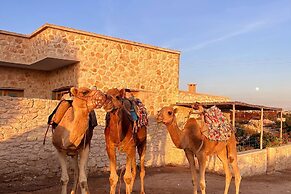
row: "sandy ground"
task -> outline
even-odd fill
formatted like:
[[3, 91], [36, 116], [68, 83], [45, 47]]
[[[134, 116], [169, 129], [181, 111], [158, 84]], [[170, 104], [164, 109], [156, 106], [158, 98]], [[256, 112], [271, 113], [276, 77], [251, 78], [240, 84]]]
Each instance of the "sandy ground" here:
[[[189, 168], [180, 167], [163, 167], [161, 168], [150, 168], [146, 170], [145, 189], [147, 194], [193, 194]], [[264, 175], [251, 177], [242, 178], [241, 191], [242, 194], [291, 194], [291, 169], [268, 175]], [[47, 180], [37, 185], [26, 187], [28, 186], [15, 185], [11, 188], [0, 188], [0, 193], [29, 194], [51, 194], [60, 193], [60, 184], [58, 179], [51, 180]], [[102, 194], [109, 193], [109, 183], [108, 179], [109, 175], [106, 174], [101, 176], [89, 177], [89, 187], [92, 194]], [[207, 172], [206, 178], [207, 184], [207, 188], [206, 190], [208, 194], [223, 194], [224, 188], [224, 176], [208, 173]], [[139, 193], [139, 189], [140, 183], [138, 175], [137, 177], [134, 188], [133, 194]], [[229, 193], [235, 193], [234, 185], [234, 181], [232, 181]], [[121, 185], [120, 193], [125, 193], [123, 181]]]

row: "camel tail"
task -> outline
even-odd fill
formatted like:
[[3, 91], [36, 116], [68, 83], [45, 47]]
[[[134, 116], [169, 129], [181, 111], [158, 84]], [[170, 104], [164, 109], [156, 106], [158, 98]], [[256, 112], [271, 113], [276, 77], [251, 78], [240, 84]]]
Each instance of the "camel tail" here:
[[229, 161], [229, 163], [232, 163], [234, 160], [234, 156], [232, 155], [230, 145], [228, 145], [226, 146], [227, 152], [227, 157]]
[[233, 134], [228, 141], [226, 147], [227, 151], [227, 155], [229, 162], [230, 163], [231, 163], [237, 158], [237, 154], [236, 143], [235, 135]]

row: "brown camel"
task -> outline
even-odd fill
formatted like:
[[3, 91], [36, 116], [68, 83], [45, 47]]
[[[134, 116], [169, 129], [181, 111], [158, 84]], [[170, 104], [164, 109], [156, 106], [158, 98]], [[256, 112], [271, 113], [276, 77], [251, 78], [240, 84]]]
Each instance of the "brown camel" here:
[[119, 90], [115, 88], [110, 90], [106, 93], [107, 97], [107, 101], [104, 106], [107, 113], [106, 125], [105, 130], [106, 148], [107, 152], [110, 162], [110, 194], [115, 194], [118, 177], [116, 170], [116, 148], [121, 151], [126, 153], [127, 156], [126, 161], [126, 168], [124, 176], [124, 181], [126, 185], [126, 194], [131, 194], [136, 174], [136, 147], [140, 158], [140, 165], [141, 169], [140, 173], [141, 185], [141, 194], [145, 193], [144, 189], [144, 185], [145, 167], [144, 165], [146, 148], [146, 139], [147, 133], [146, 126], [139, 126], [135, 134], [133, 127], [134, 124], [130, 112], [131, 107], [131, 103], [128, 99], [124, 98], [124, 90]]
[[[197, 178], [194, 157], [195, 155], [198, 159], [199, 167], [200, 181], [199, 181], [202, 194], [206, 194], [205, 174], [206, 164], [208, 156], [217, 155], [222, 162], [226, 176], [226, 178], [224, 194], [227, 194], [232, 177], [231, 172], [229, 168], [230, 163], [234, 172], [235, 178], [236, 194], [238, 194], [241, 180], [240, 172], [238, 166], [237, 162], [237, 158], [236, 143], [235, 134], [233, 133], [227, 142], [223, 142], [213, 141], [208, 140], [202, 133], [207, 127], [204, 121], [203, 115], [201, 116], [202, 112], [197, 112], [197, 118], [189, 118], [186, 123], [183, 130], [180, 130], [177, 123], [175, 114], [177, 110], [172, 107], [163, 107], [158, 113], [157, 118], [158, 122], [163, 122], [166, 126], [170, 134], [172, 140], [176, 147], [184, 150], [188, 161], [190, 166], [192, 176], [192, 180], [194, 188], [194, 194], [197, 194], [197, 188], [198, 182]], [[204, 109], [200, 105], [199, 110]]]
[[[53, 124], [53, 131], [52, 140], [53, 144], [57, 150], [58, 156], [60, 162], [62, 174], [61, 175], [62, 190], [61, 193], [63, 194], [67, 194], [67, 186], [69, 179], [67, 168], [67, 162], [66, 155], [71, 156], [74, 160], [74, 183], [70, 194], [76, 194], [78, 186], [78, 180], [81, 190], [81, 194], [88, 194], [89, 192], [87, 181], [86, 168], [88, 160], [90, 141], [92, 137], [94, 128], [97, 124], [95, 115], [92, 111], [96, 108], [101, 108], [105, 102], [106, 98], [102, 92], [98, 90], [91, 90], [87, 88], [71, 88], [71, 93], [73, 96], [73, 100], [71, 106], [66, 107], [63, 115], [59, 118], [57, 118], [64, 108], [64, 104], [69, 103], [65, 101], [61, 103], [52, 121], [54, 122], [60, 119], [57, 126]], [[91, 123], [94, 118], [96, 123]], [[89, 113], [90, 115], [90, 121], [89, 118]], [[80, 158], [78, 162], [78, 157]]]

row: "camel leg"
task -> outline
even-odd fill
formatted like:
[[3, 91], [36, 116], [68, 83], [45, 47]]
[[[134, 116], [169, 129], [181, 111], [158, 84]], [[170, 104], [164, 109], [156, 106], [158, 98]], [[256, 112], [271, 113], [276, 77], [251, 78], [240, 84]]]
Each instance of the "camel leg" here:
[[219, 154], [218, 152], [218, 156], [221, 161], [222, 161], [224, 170], [225, 172], [226, 177], [225, 182], [225, 187], [224, 194], [228, 194], [228, 192], [230, 184], [232, 177], [232, 175], [230, 171], [229, 164], [227, 156], [227, 152], [226, 150], [228, 149], [223, 149]]
[[207, 156], [206, 158], [205, 154], [201, 153], [198, 155], [199, 167], [200, 183], [200, 185], [201, 193], [204, 194], [206, 193], [205, 175], [206, 168]]
[[128, 148], [131, 149], [127, 152], [126, 167], [126, 168], [124, 176], [124, 181], [126, 185], [126, 194], [130, 194], [131, 192], [132, 173], [132, 162], [134, 158], [135, 160], [135, 147], [131, 147], [133, 148]]
[[141, 185], [141, 189], [140, 193], [142, 194], [145, 194], [144, 185], [145, 169], [145, 160], [146, 146], [146, 142], [146, 141], [142, 143], [144, 144], [139, 145], [138, 148], [138, 152], [140, 159], [140, 175]]
[[238, 165], [237, 159], [237, 155], [236, 140], [234, 135], [232, 135], [230, 139], [228, 144], [229, 152], [228, 152], [230, 156], [233, 160], [229, 160], [232, 166], [233, 172], [234, 172], [235, 180], [236, 194], [240, 194], [239, 193], [241, 178], [240, 171]]
[[131, 190], [130, 190], [132, 193], [134, 182], [135, 182], [136, 174], [136, 167], [137, 169], [136, 164], [136, 155], [134, 151], [134, 157], [132, 159], [132, 176], [131, 185], [130, 183]]
[[78, 185], [79, 173], [78, 158], [78, 154], [77, 154], [73, 157], [74, 173], [74, 180], [73, 187], [71, 191], [71, 194], [75, 194], [77, 193]]
[[110, 194], [115, 194], [117, 182], [118, 182], [118, 177], [116, 169], [116, 154], [114, 144], [110, 144], [112, 143], [106, 141], [106, 150], [109, 158], [110, 164], [110, 175], [109, 179], [110, 185]]
[[69, 181], [69, 178], [67, 170], [67, 165], [66, 154], [58, 151], [57, 154], [58, 152], [58, 157], [60, 162], [61, 170], [61, 181], [62, 189], [61, 194], [67, 194], [67, 185]]
[[85, 145], [87, 146], [85, 148], [80, 150], [80, 154], [79, 171], [79, 182], [82, 194], [87, 194], [91, 193], [89, 191], [87, 180], [86, 170], [89, 154], [89, 145]]
[[236, 194], [240, 194], [239, 193], [241, 178], [240, 172], [237, 162], [236, 158], [232, 163], [231, 165], [232, 165], [233, 170], [235, 178], [235, 184], [236, 190]]
[[188, 150], [184, 150], [188, 161], [190, 166], [192, 176], [193, 192], [195, 194], [197, 194], [197, 184], [198, 186], [197, 175], [195, 165], [194, 156], [193, 152]]

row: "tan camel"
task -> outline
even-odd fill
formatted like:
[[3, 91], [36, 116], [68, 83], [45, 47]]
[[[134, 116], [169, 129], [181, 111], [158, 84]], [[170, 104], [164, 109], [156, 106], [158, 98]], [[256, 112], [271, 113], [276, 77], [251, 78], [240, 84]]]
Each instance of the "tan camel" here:
[[[238, 166], [237, 162], [237, 158], [236, 143], [235, 134], [232, 134], [230, 138], [227, 142], [223, 142], [211, 141], [206, 138], [202, 133], [207, 127], [205, 123], [201, 112], [198, 112], [198, 118], [189, 118], [186, 123], [183, 130], [180, 130], [177, 124], [176, 118], [175, 114], [177, 109], [175, 109], [172, 107], [164, 107], [158, 112], [157, 119], [158, 122], [163, 122], [166, 126], [170, 134], [172, 140], [176, 147], [184, 150], [188, 161], [190, 166], [192, 177], [192, 181], [194, 188], [194, 194], [197, 194], [197, 189], [198, 181], [196, 173], [196, 169], [195, 165], [194, 156], [196, 156], [198, 160], [199, 166], [199, 170], [200, 178], [199, 183], [202, 194], [206, 193], [205, 175], [206, 163], [209, 156], [213, 155], [217, 155], [222, 162], [226, 176], [225, 187], [224, 194], [227, 194], [232, 177], [232, 174], [229, 168], [230, 163], [234, 172], [235, 178], [236, 194], [238, 194], [241, 180], [240, 172]], [[201, 108], [203, 107], [199, 107], [201, 111]]]
[[125, 152], [127, 156], [126, 161], [126, 168], [124, 176], [124, 181], [126, 185], [126, 194], [131, 194], [136, 174], [136, 150], [137, 148], [140, 159], [140, 166], [141, 168], [140, 173], [141, 185], [141, 189], [140, 193], [143, 194], [145, 193], [144, 189], [144, 185], [145, 167], [144, 165], [146, 148], [146, 139], [147, 133], [146, 126], [138, 126], [136, 134], [133, 127], [134, 123], [131, 117], [130, 111], [132, 110], [132, 105], [129, 100], [124, 98], [124, 90], [120, 90], [116, 89], [111, 89], [106, 93], [107, 97], [107, 101], [104, 107], [107, 113], [106, 125], [105, 130], [106, 148], [107, 152], [110, 162], [110, 194], [115, 194], [116, 190], [116, 186], [118, 181], [118, 176], [116, 170], [116, 148], [123, 152]]
[[[61, 174], [62, 191], [60, 192], [63, 194], [67, 194], [67, 186], [69, 179], [67, 168], [67, 162], [66, 155], [71, 156], [74, 160], [74, 183], [70, 194], [76, 194], [79, 181], [80, 188], [82, 194], [88, 194], [89, 192], [87, 181], [86, 169], [88, 160], [90, 143], [93, 134], [93, 130], [97, 123], [94, 126], [89, 119], [89, 113], [92, 114], [92, 111], [96, 108], [101, 108], [103, 105], [106, 99], [105, 95], [99, 90], [91, 90], [87, 88], [71, 88], [71, 93], [73, 97], [72, 105], [67, 108], [64, 114], [60, 119], [56, 117], [62, 111], [57, 111], [53, 120], [53, 121], [60, 120], [58, 124], [53, 130], [52, 140], [53, 144], [57, 150], [58, 156], [60, 163], [62, 173]], [[61, 106], [59, 110], [63, 109], [62, 104], [60, 104]], [[78, 157], [80, 158], [78, 162]]]

